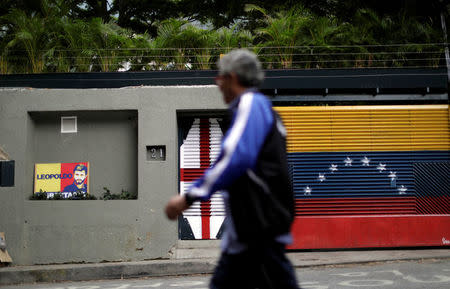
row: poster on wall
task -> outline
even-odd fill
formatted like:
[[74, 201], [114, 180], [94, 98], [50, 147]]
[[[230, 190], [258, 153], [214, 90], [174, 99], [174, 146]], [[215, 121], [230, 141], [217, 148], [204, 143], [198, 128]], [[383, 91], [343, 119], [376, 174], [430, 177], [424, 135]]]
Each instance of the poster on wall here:
[[34, 187], [34, 193], [45, 192], [49, 198], [54, 196], [56, 193], [60, 193], [62, 198], [68, 198], [76, 193], [85, 195], [89, 194], [89, 162], [78, 162], [74, 163], [57, 163], [35, 164]]

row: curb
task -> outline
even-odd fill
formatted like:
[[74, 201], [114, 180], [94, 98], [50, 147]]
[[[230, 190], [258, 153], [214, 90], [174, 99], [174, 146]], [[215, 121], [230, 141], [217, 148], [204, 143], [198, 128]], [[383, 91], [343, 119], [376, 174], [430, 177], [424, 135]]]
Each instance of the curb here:
[[204, 274], [212, 273], [216, 264], [216, 260], [211, 260], [199, 259], [197, 260], [163, 260], [153, 261], [131, 262], [104, 263], [98, 264], [78, 264], [56, 265], [23, 266], [0, 268], [0, 285], [45, 282], [80, 281], [129, 278], [148, 277], [174, 276], [179, 275]]
[[376, 262], [412, 261], [416, 260], [437, 259], [450, 259], [450, 249], [444, 248], [440, 248], [438, 249], [391, 250], [351, 251], [339, 251], [317, 252], [289, 253], [287, 255], [294, 267], [299, 268], [316, 267], [336, 265], [365, 264]]
[[[85, 264], [40, 265], [8, 267], [0, 268], [0, 285], [20, 284], [46, 282], [81, 281], [147, 277], [177, 276], [199, 274], [212, 274], [216, 265], [218, 258], [201, 258], [197, 259], [173, 259], [127, 262], [120, 262]], [[441, 249], [395, 250], [355, 251], [301, 252], [288, 252], [288, 257], [295, 268], [308, 268], [338, 265], [365, 264], [377, 262], [415, 261], [434, 259], [450, 259], [450, 249], [440, 248]]]

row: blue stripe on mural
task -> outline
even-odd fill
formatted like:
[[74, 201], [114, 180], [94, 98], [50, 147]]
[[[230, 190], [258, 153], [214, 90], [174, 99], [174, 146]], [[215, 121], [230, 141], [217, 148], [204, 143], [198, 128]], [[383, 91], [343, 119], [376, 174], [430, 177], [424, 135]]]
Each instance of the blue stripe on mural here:
[[[375, 197], [416, 196], [414, 184], [414, 172], [413, 167], [414, 163], [446, 162], [450, 161], [450, 151], [389, 151], [377, 152], [327, 152], [305, 153], [288, 153], [288, 160], [292, 170], [294, 193], [296, 198], [364, 197]], [[442, 192], [443, 195], [449, 192]]]

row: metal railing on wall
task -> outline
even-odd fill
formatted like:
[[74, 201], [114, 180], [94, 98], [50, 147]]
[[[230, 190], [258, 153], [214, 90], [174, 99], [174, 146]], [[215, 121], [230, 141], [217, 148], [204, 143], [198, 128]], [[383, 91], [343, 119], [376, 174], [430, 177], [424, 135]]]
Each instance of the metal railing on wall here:
[[[96, 48], [79, 50], [71, 49], [56, 49], [49, 51], [37, 51], [33, 53], [18, 50], [9, 52], [7, 56], [0, 57], [0, 74], [13, 73], [72, 72], [146, 71], [187, 70], [205, 70], [216, 69], [216, 63], [222, 54], [232, 51], [233, 47], [173, 48], [168, 48], [132, 48], [100, 49]], [[439, 68], [446, 67], [445, 49], [449, 43], [416, 43], [414, 44], [357, 45], [309, 46], [301, 46], [245, 47], [257, 54], [265, 69], [306, 69], [361, 68]]]

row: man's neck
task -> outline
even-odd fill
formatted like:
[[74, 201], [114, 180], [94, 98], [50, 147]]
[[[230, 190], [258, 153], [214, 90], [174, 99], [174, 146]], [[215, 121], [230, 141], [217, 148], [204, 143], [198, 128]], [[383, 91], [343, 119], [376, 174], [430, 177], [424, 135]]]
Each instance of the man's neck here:
[[243, 94], [243, 93], [250, 88], [247, 87], [237, 86], [236, 88], [235, 86], [235, 91], [234, 91], [236, 96], [234, 97], [236, 98]]
[[239, 89], [240, 93], [236, 95], [233, 99], [229, 104], [229, 108], [236, 107], [239, 101], [238, 99], [245, 93], [249, 91], [253, 91], [257, 89], [253, 87], [241, 87], [241, 89]]

